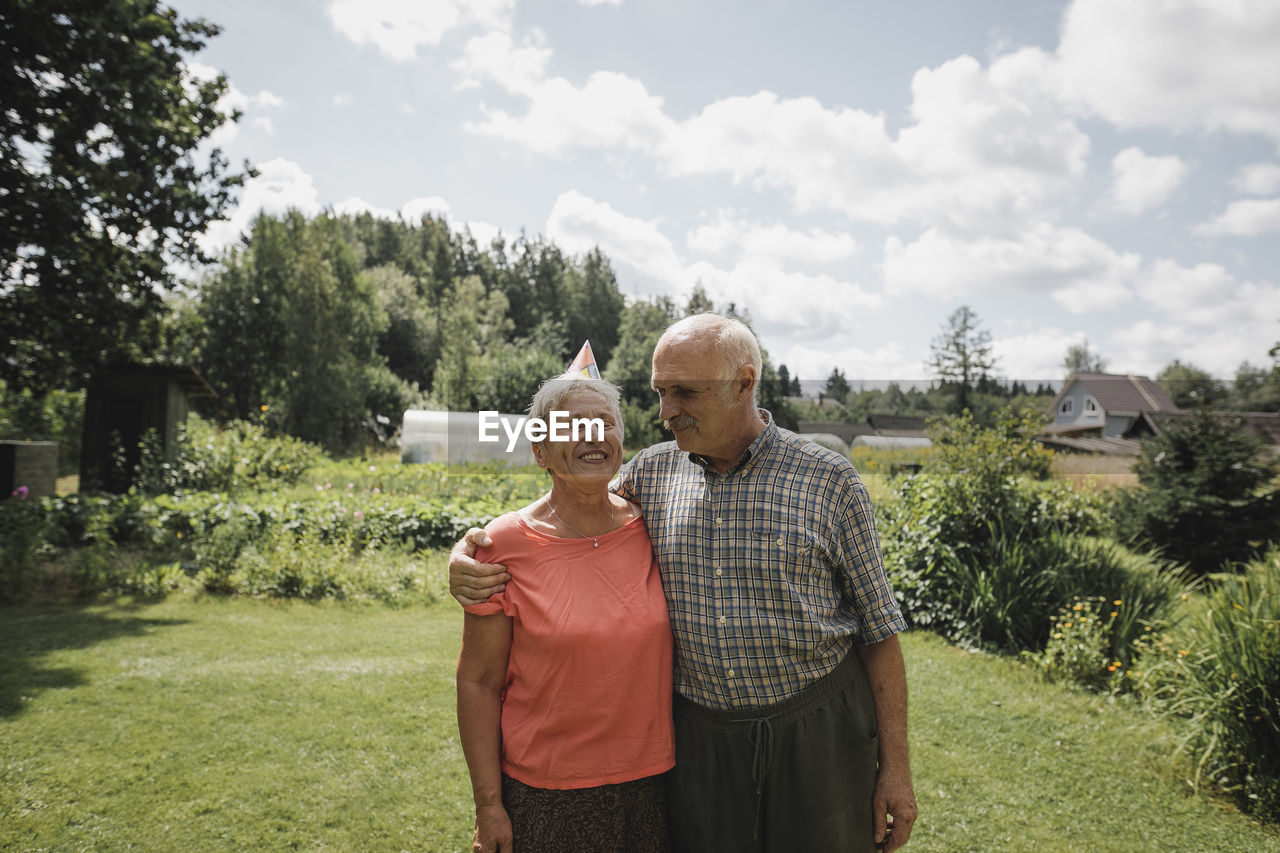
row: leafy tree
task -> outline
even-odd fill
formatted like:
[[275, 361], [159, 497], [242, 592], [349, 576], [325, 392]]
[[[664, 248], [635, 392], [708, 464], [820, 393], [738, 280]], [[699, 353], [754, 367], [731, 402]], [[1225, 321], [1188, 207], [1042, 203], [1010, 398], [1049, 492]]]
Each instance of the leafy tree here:
[[663, 440], [658, 401], [651, 388], [652, 354], [658, 340], [667, 327], [676, 319], [677, 309], [669, 297], [634, 301], [623, 309], [619, 327], [619, 342], [602, 375], [619, 386], [623, 400], [622, 410], [626, 445], [634, 449]]
[[1063, 367], [1067, 375], [1074, 373], [1106, 373], [1106, 363], [1099, 354], [1091, 351], [1087, 339], [1081, 343], [1069, 346], [1064, 358]]
[[1142, 489], [1126, 493], [1117, 506], [1118, 528], [1130, 538], [1164, 549], [1168, 557], [1185, 562], [1196, 572], [1216, 571], [1226, 562], [1247, 560], [1259, 553], [1267, 541], [1280, 538], [1280, 492], [1273, 483], [1278, 463], [1266, 454], [1263, 440], [1232, 418], [1201, 410], [1181, 421], [1167, 425], [1160, 435], [1145, 441], [1134, 469]]
[[712, 312], [715, 310], [713, 301], [710, 298], [701, 282], [696, 282], [685, 307], [685, 316], [691, 316], [703, 313]]
[[435, 366], [441, 351], [435, 318], [425, 302], [418, 294], [414, 279], [392, 263], [371, 268], [365, 274], [374, 287], [382, 310], [386, 313], [388, 322], [379, 337], [378, 351], [386, 360], [388, 367], [398, 376], [421, 387], [430, 387]]
[[196, 239], [208, 222], [219, 217], [245, 175], [229, 173], [221, 152], [198, 153], [213, 131], [237, 115], [218, 106], [228, 87], [224, 77], [198, 81], [185, 64], [219, 29], [205, 20], [185, 20], [154, 0], [105, 0], [95, 3], [12, 0], [0, 15], [0, 47], [7, 60], [0, 68], [0, 222], [0, 268], [0, 377], [38, 391], [81, 384], [96, 370], [117, 357], [144, 355], [155, 344], [165, 291], [174, 286], [169, 261], [200, 259]]
[[931, 344], [931, 355], [928, 365], [942, 382], [954, 389], [956, 401], [954, 411], [958, 413], [969, 407], [971, 395], [978, 381], [988, 377], [996, 362], [991, 353], [991, 334], [979, 326], [978, 316], [967, 305], [963, 305], [949, 316], [946, 324]]
[[1230, 409], [1237, 411], [1272, 412], [1280, 411], [1280, 364], [1267, 368], [1255, 367], [1246, 362], [1239, 365], [1225, 405]]
[[616, 277], [609, 261], [597, 248], [588, 253], [580, 262], [575, 262], [567, 266], [565, 278], [565, 306], [563, 316], [567, 330], [566, 339], [570, 350], [576, 352], [584, 340], [589, 340], [598, 363], [607, 363], [618, 340], [618, 328], [625, 301], [618, 287]]
[[838, 367], [834, 367], [826, 382], [823, 393], [825, 397], [841, 404], [848, 398], [852, 389], [844, 373]]
[[486, 295], [479, 277], [469, 276], [461, 281], [442, 308], [443, 348], [431, 394], [441, 406], [452, 411], [476, 411], [483, 391], [484, 370], [481, 361], [483, 354], [504, 340], [509, 324], [507, 317], [508, 304], [504, 294], [497, 292]]
[[273, 366], [272, 400], [276, 401], [276, 414], [267, 420], [286, 434], [323, 445], [332, 452], [348, 452], [358, 447], [371, 386], [386, 395], [384, 375], [375, 369], [386, 364], [375, 356], [377, 337], [387, 318], [379, 310], [372, 283], [360, 273], [353, 251], [340, 238], [333, 218], [321, 217], [302, 230], [297, 247], [297, 262], [286, 283], [283, 320], [282, 363]]
[[1227, 398], [1227, 390], [1223, 383], [1213, 377], [1207, 372], [1191, 364], [1184, 364], [1176, 359], [1157, 374], [1156, 382], [1180, 408], [1213, 407]]
[[393, 415], [415, 391], [391, 375], [376, 347], [389, 321], [380, 304], [374, 279], [360, 271], [356, 254], [341, 237], [339, 223], [328, 216], [309, 221], [295, 210], [279, 218], [263, 216], [255, 222], [246, 248], [225, 258], [222, 269], [200, 287], [198, 310], [205, 330], [197, 361], [201, 371], [220, 392], [225, 414], [243, 420], [263, 420], [275, 431], [320, 444], [337, 453], [353, 449], [362, 437], [361, 423], [369, 413]]

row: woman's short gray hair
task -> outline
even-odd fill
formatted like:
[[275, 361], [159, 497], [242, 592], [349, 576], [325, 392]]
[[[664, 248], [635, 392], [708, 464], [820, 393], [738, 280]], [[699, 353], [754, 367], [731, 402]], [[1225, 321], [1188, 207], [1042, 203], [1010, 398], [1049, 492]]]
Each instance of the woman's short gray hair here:
[[537, 418], [545, 422], [550, 420], [550, 412], [564, 410], [564, 403], [569, 397], [579, 393], [587, 393], [595, 395], [605, 402], [611, 409], [620, 430], [622, 426], [620, 389], [612, 383], [601, 379], [555, 377], [544, 381], [531, 400], [528, 413], [531, 418]]

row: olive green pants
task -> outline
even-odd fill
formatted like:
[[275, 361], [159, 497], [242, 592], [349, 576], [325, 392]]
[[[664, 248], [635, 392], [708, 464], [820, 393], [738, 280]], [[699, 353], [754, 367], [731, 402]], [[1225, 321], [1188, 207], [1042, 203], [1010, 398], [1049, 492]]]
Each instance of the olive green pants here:
[[674, 705], [676, 767], [667, 774], [667, 806], [673, 853], [794, 853], [798, 851], [874, 851], [871, 799], [876, 778], [878, 745], [873, 698], [861, 660], [855, 649], [835, 671], [776, 706], [745, 712], [722, 712], [704, 708], [677, 696]]

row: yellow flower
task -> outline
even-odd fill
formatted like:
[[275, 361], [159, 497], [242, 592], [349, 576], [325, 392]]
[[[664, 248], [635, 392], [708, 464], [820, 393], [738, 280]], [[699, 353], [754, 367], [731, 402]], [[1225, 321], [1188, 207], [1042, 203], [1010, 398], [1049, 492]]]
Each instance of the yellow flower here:
[[263, 405], [260, 405], [260, 412], [264, 412], [268, 411], [269, 406], [265, 404], [261, 404]]
[[1118, 607], [1122, 605], [1122, 600], [1113, 600], [1113, 605]]
[[1078, 603], [1073, 607], [1074, 612], [1075, 611], [1079, 611], [1083, 609], [1083, 605]]

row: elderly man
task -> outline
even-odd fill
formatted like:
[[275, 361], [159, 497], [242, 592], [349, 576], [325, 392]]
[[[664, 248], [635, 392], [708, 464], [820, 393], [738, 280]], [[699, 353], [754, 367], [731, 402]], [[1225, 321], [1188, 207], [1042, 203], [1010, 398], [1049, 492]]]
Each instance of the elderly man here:
[[[896, 850], [907, 842], [917, 813], [908, 763], [905, 666], [896, 636], [906, 625], [885, 578], [868, 495], [850, 461], [778, 427], [755, 400], [762, 359], [753, 333], [738, 321], [703, 313], [675, 323], [664, 333], [653, 353], [652, 384], [661, 401], [660, 415], [676, 440], [645, 449], [620, 471], [615, 489], [642, 506], [658, 558], [675, 642], [676, 768], [669, 774], [667, 796], [673, 850], [684, 851]], [[508, 578], [500, 567], [474, 563], [472, 541], [463, 541], [450, 558], [451, 592], [463, 604], [486, 598]]]

